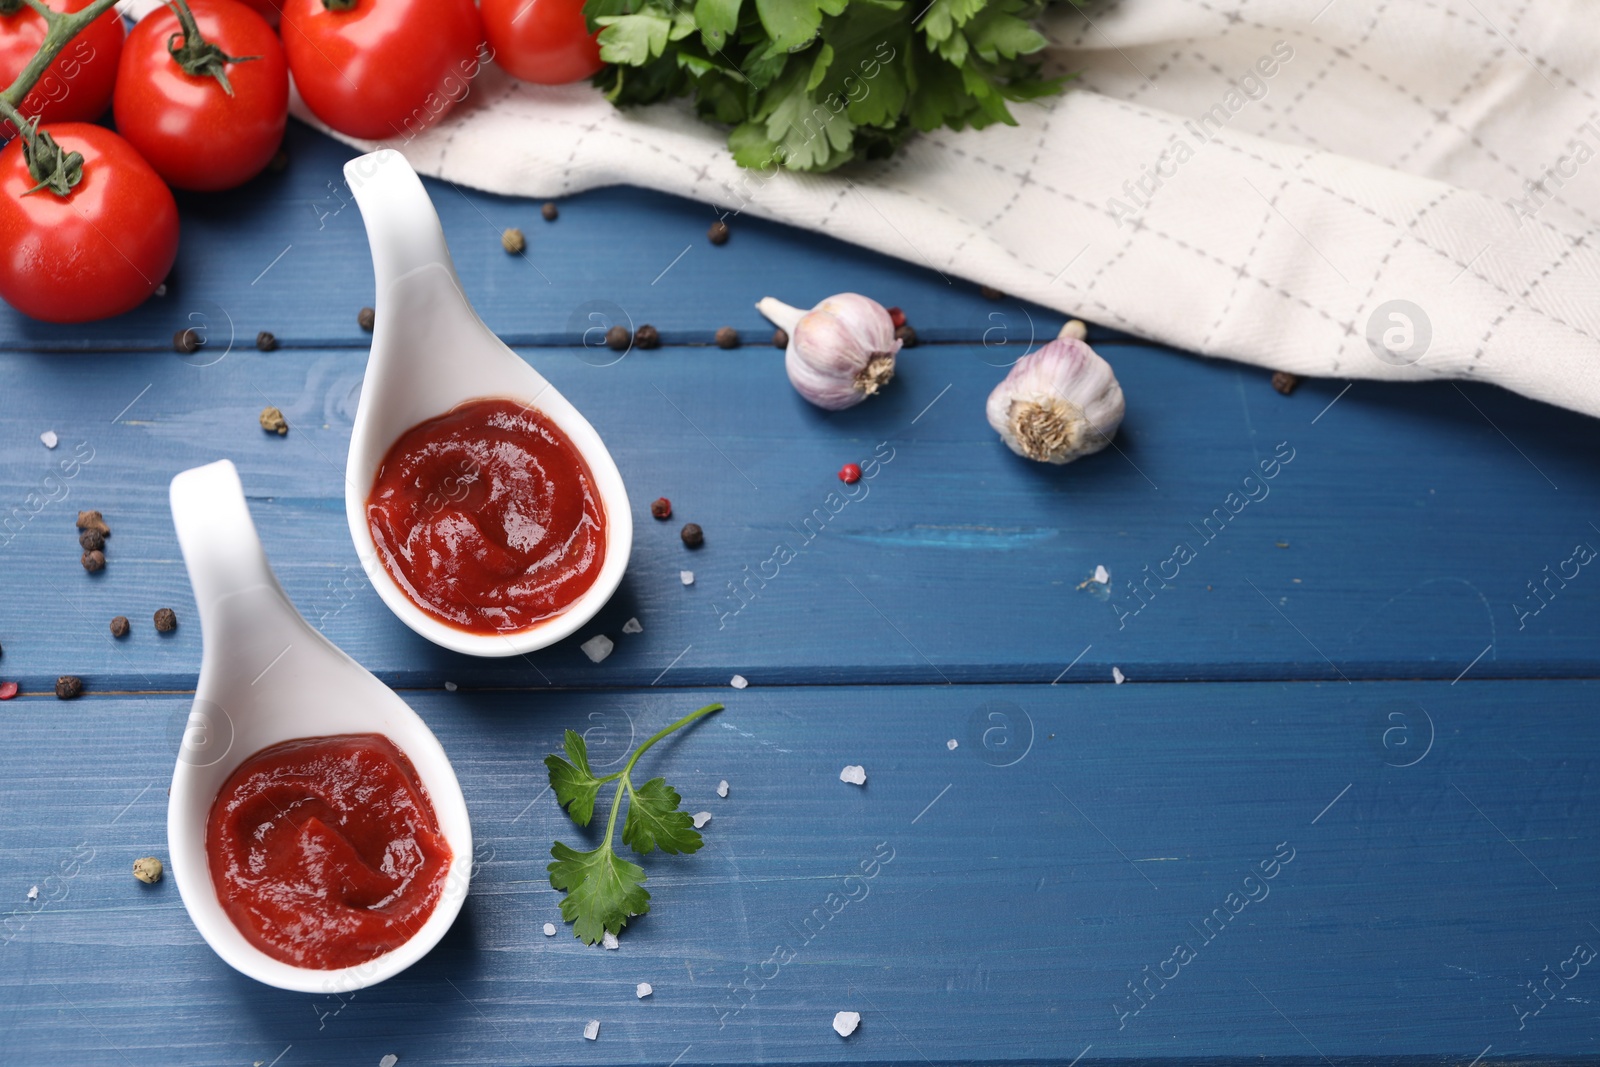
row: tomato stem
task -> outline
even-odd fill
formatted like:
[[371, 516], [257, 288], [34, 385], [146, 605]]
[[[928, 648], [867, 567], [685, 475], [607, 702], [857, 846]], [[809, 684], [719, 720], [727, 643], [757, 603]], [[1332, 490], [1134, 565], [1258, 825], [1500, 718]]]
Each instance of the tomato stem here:
[[[64, 13], [51, 10], [39, 0], [24, 0], [27, 4], [44, 17], [48, 27], [45, 37], [38, 51], [8, 88], [0, 96], [0, 100], [12, 110], [7, 116], [21, 132], [21, 127], [12, 116], [44, 72], [68, 43], [90, 24], [113, 7], [116, 0], [96, 0], [79, 12]], [[29, 138], [29, 133], [23, 133], [24, 138]]]
[[185, 0], [163, 0], [179, 19], [181, 30], [169, 36], [168, 43], [169, 54], [185, 73], [197, 77], [214, 77], [229, 96], [234, 95], [226, 73], [226, 64], [257, 60], [259, 56], [231, 57], [218, 46], [204, 40], [192, 13]]
[[322, 0], [325, 9], [331, 11], [347, 11], [355, 7], [357, 0]]

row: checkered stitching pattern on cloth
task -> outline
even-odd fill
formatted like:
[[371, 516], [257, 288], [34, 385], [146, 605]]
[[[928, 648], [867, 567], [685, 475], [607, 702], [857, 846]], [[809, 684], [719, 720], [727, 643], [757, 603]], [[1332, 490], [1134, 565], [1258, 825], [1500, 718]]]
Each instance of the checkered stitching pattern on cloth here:
[[1048, 18], [1052, 66], [1081, 73], [1072, 90], [1054, 101], [1016, 107], [1019, 126], [919, 136], [895, 159], [840, 174], [760, 176], [734, 166], [718, 131], [677, 105], [618, 112], [587, 86], [532, 87], [487, 69], [466, 104], [400, 148], [420, 172], [497, 192], [546, 198], [626, 182], [809, 228], [1179, 348], [1314, 376], [1400, 380], [1478, 379], [1591, 415], [1600, 415], [1600, 255], [1588, 238], [1600, 210], [1600, 97], [1600, 34], [1579, 0], [1121, 0], [1081, 13], [1063, 6]]

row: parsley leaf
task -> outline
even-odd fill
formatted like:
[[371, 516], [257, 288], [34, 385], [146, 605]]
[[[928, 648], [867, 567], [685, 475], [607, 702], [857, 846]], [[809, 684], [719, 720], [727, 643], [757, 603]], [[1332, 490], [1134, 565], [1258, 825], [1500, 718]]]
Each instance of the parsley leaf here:
[[591, 945], [601, 940], [607, 932], [617, 935], [632, 917], [648, 912], [650, 895], [642, 886], [647, 877], [642, 867], [619, 857], [612, 846], [624, 794], [628, 797], [628, 814], [621, 833], [624, 842], [641, 855], [658, 848], [667, 853], [695, 853], [704, 842], [688, 814], [678, 809], [682, 797], [659, 776], [636, 787], [630, 775], [641, 756], [662, 738], [724, 707], [714, 703], [696, 711], [651, 736], [633, 752], [622, 770], [598, 779], [590, 768], [583, 736], [567, 729], [563, 738], [567, 759], [553, 753], [545, 758], [550, 784], [559, 804], [580, 827], [590, 824], [600, 787], [617, 782], [604, 835], [599, 847], [584, 853], [558, 841], [551, 846], [552, 863], [546, 866], [552, 887], [567, 893], [560, 904], [564, 920], [573, 923], [575, 937]]
[[1033, 25], [1051, 0], [691, 0], [585, 0], [584, 11], [592, 29], [599, 29], [602, 57], [610, 64], [594, 80], [619, 107], [690, 96], [700, 117], [729, 127], [728, 145], [736, 162], [749, 168], [827, 171], [860, 159], [884, 159], [915, 132], [1017, 123], [1009, 107], [1061, 92], [1067, 77], [1046, 76], [1039, 54], [1049, 42]]
[[560, 806], [567, 809], [574, 822], [585, 827], [591, 820], [601, 782], [593, 774], [588, 764], [585, 739], [570, 729], [565, 732], [564, 746], [570, 762], [554, 754], [547, 756], [544, 762], [548, 769], [551, 788], [555, 793]]

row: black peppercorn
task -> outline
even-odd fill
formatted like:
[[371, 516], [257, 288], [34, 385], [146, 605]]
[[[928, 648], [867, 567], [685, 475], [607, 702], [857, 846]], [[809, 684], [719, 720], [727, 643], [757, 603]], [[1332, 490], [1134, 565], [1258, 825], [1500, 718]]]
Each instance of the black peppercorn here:
[[909, 325], [903, 325], [895, 329], [895, 337], [902, 342], [903, 347], [908, 348], [913, 348], [917, 346], [918, 340], [915, 329]]
[[178, 353], [188, 355], [198, 351], [204, 344], [204, 338], [200, 331], [192, 327], [179, 330], [175, 333], [173, 339], [173, 347]]
[[83, 510], [78, 513], [76, 520], [76, 525], [80, 530], [93, 529], [105, 536], [109, 536], [111, 532], [109, 528], [105, 523], [101, 512], [97, 510]]
[[1299, 376], [1288, 372], [1278, 371], [1273, 374], [1271, 381], [1273, 388], [1281, 394], [1286, 396], [1291, 394], [1298, 385], [1300, 380]]
[[55, 694], [59, 699], [68, 700], [78, 697], [83, 691], [84, 686], [82, 679], [76, 676], [67, 675], [58, 677], [55, 686]]
[[131, 629], [130, 623], [127, 617], [119, 615], [113, 618], [110, 623], [110, 630], [113, 636], [117, 638], [121, 638], [127, 636]]
[[632, 335], [628, 328], [620, 325], [616, 325], [608, 329], [605, 334], [605, 344], [614, 351], [624, 351], [631, 345]]
[[86, 551], [102, 551], [105, 546], [105, 537], [97, 530], [92, 528], [81, 531], [79, 538], [80, 546]]
[[262, 331], [258, 333], [256, 340], [256, 346], [259, 351], [268, 352], [277, 350], [278, 346], [278, 342], [274, 334], [269, 331]]
[[554, 202], [545, 202], [541, 209], [541, 215], [547, 221], [553, 221], [557, 219], [559, 214], [557, 206]]
[[281, 173], [286, 169], [289, 163], [289, 158], [288, 154], [284, 148], [280, 147], [269, 162], [268, 167], [271, 172], [276, 173]]
[[655, 519], [664, 521], [671, 518], [672, 512], [672, 506], [670, 500], [664, 497], [661, 497], [652, 502], [650, 510], [652, 515]]
[[739, 346], [740, 340], [738, 333], [733, 327], [723, 326], [718, 329], [715, 334], [715, 344], [724, 349], [731, 349]]
[[177, 619], [174, 611], [170, 608], [161, 608], [156, 611], [153, 617], [156, 630], [161, 633], [169, 633], [177, 628]]
[[680, 537], [684, 544], [691, 549], [700, 547], [704, 542], [704, 535], [701, 527], [695, 523], [687, 523], [681, 528]]
[[634, 342], [642, 349], [654, 349], [660, 346], [660, 333], [653, 325], [643, 324], [634, 332]]
[[713, 245], [721, 246], [729, 240], [730, 230], [726, 223], [719, 219], [711, 224], [707, 232], [708, 238]]
[[86, 571], [93, 573], [102, 570], [105, 566], [105, 557], [103, 551], [97, 550], [83, 552], [81, 559], [81, 564]]
[[374, 329], [375, 317], [374, 309], [370, 307], [362, 307], [358, 313], [358, 325], [362, 330], [370, 332]]
[[780, 328], [774, 330], [772, 337], [772, 347], [786, 350], [789, 342], [789, 336], [785, 330]]

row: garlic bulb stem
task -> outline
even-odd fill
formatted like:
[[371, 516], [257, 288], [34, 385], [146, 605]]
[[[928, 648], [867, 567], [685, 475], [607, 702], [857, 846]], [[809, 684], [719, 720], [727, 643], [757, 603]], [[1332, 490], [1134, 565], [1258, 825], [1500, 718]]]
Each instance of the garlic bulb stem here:
[[791, 306], [772, 297], [768, 296], [763, 298], [755, 305], [758, 311], [776, 326], [792, 336], [796, 326], [806, 313], [805, 311]]

